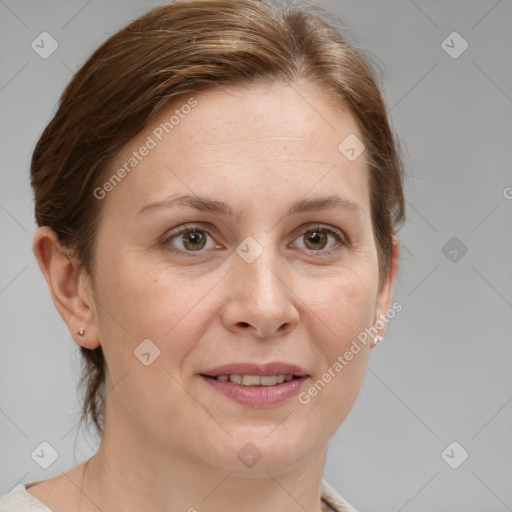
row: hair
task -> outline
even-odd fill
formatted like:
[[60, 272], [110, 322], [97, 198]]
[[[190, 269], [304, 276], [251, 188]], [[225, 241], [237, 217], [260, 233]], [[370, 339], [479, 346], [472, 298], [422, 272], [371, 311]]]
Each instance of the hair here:
[[[397, 135], [391, 130], [375, 72], [369, 59], [350, 43], [332, 14], [317, 6], [274, 6], [259, 0], [182, 0], [152, 9], [110, 37], [83, 64], [62, 93], [57, 111], [37, 142], [31, 161], [31, 182], [35, 197], [35, 218], [39, 226], [48, 226], [54, 230], [63, 248], [67, 248], [80, 269], [93, 276], [96, 235], [100, 220], [101, 204], [92, 192], [104, 183], [114, 160], [124, 146], [147, 126], [164, 107], [181, 98], [220, 86], [245, 86], [275, 82], [290, 84], [304, 82], [320, 85], [354, 114], [362, 135], [369, 172], [371, 217], [379, 265], [379, 280], [383, 280], [389, 272], [393, 236], [405, 219], [403, 188], [403, 168]], [[92, 420], [99, 434], [103, 435], [105, 415], [105, 364], [100, 346], [94, 349], [81, 348], [83, 365], [80, 386], [83, 390], [81, 421]]]

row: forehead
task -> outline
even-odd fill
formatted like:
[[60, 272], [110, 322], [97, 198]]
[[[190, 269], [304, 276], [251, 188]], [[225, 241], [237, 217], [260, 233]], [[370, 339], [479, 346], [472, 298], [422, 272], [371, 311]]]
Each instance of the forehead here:
[[[311, 157], [320, 156], [325, 159], [334, 159], [338, 158], [337, 141], [339, 137], [351, 133], [359, 133], [357, 122], [350, 110], [334, 100], [328, 92], [313, 84], [287, 85], [280, 83], [263, 84], [232, 87], [218, 87], [196, 96], [197, 105], [182, 121], [181, 129], [176, 125], [169, 134], [187, 137], [188, 145], [180, 149], [194, 154], [194, 144], [202, 145], [205, 152], [209, 149], [216, 151], [228, 146], [235, 149], [239, 147], [243, 154], [249, 156], [258, 152], [261, 147], [285, 149], [291, 146], [302, 155], [311, 152]], [[175, 103], [159, 116], [155, 124], [162, 125], [169, 119], [169, 114], [185, 108], [186, 98]], [[197, 124], [187, 131], [194, 119]], [[188, 116], [189, 123], [185, 122]]]
[[362, 139], [355, 116], [326, 91], [310, 84], [300, 86], [276, 83], [255, 86], [220, 87], [179, 99], [166, 107], [150, 124], [146, 130], [131, 140], [119, 155], [111, 169], [111, 174], [123, 166], [127, 171], [123, 179], [108, 196], [108, 202], [115, 202], [118, 208], [137, 209], [146, 202], [155, 201], [176, 193], [206, 195], [215, 191], [223, 197], [260, 199], [269, 198], [269, 190], [280, 191], [280, 195], [293, 194], [303, 195], [314, 189], [332, 192], [334, 188], [358, 201], [366, 211], [368, 204], [367, 175], [365, 153], [351, 162], [340, 150], [340, 144], [350, 136]]

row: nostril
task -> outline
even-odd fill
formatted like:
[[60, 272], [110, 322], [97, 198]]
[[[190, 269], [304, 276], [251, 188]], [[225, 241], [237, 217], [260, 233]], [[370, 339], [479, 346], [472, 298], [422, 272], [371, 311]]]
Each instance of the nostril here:
[[247, 327], [250, 325], [246, 322], [240, 322], [241, 326], [243, 327]]

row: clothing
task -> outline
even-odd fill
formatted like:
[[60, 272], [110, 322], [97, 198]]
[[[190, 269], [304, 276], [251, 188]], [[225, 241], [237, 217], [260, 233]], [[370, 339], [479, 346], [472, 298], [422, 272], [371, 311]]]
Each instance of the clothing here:
[[[21, 483], [12, 488], [7, 494], [0, 496], [0, 512], [53, 512], [36, 498], [26, 491], [26, 487], [38, 482], [32, 482], [24, 484]], [[321, 494], [322, 500], [322, 512], [358, 512], [343, 498], [324, 480], [322, 480]]]
[[[331, 510], [335, 512], [357, 512], [357, 510], [331, 487], [325, 480], [322, 480], [321, 492], [322, 504], [322, 511], [325, 507], [325, 510], [331, 512]], [[1, 509], [1, 504], [0, 507], [0, 512], [4, 512]], [[323, 507], [325, 503], [327, 506]]]

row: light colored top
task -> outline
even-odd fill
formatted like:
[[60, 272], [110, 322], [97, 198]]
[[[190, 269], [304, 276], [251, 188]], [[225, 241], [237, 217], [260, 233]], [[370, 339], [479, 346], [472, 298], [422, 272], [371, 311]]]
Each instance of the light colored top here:
[[[14, 487], [6, 494], [0, 496], [0, 512], [53, 512], [34, 496], [27, 492], [26, 487], [39, 482], [31, 482], [33, 483], [18, 484]], [[322, 502], [322, 512], [358, 512], [343, 498], [324, 480], [322, 480], [321, 494]]]

